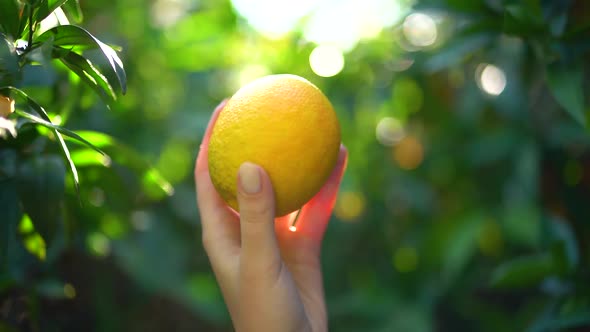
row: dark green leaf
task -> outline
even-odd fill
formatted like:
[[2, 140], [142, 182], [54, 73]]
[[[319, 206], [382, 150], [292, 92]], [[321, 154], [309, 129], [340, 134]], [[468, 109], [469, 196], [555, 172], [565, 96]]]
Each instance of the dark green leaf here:
[[19, 38], [19, 29], [21, 16], [20, 11], [21, 10], [17, 0], [2, 0], [0, 3], [0, 29], [5, 33], [11, 36], [15, 40]]
[[42, 0], [38, 7], [38, 9], [35, 16], [35, 22], [40, 22], [52, 13], [58, 8], [68, 1], [69, 0]]
[[74, 139], [79, 142], [80, 142], [98, 152], [103, 154], [105, 153], [80, 136], [76, 133], [63, 127], [54, 124], [48, 121], [29, 113], [20, 110], [16, 110], [15, 113], [24, 118], [34, 123], [56, 131]]
[[58, 136], [62, 136], [58, 134], [63, 132], [63, 134], [76, 140], [84, 144], [98, 152], [104, 154], [101, 150], [74, 132], [63, 127], [53, 124], [45, 110], [36, 102], [31, 98], [23, 91], [19, 89], [12, 87], [0, 87], [0, 90], [4, 89], [8, 89], [15, 92], [27, 102], [27, 104], [43, 118], [34, 115], [23, 111], [17, 110], [14, 112], [22, 117], [26, 118], [32, 122], [54, 130], [57, 132]]
[[492, 40], [493, 34], [489, 33], [481, 33], [458, 38], [446, 46], [440, 51], [429, 58], [424, 64], [425, 71], [434, 72], [450, 67], [459, 63], [472, 53], [482, 48]]
[[547, 66], [546, 71], [548, 85], [552, 94], [559, 104], [581, 125], [586, 126], [587, 120], [584, 110], [583, 72], [583, 66], [581, 62], [566, 64], [560, 62], [551, 64]]
[[173, 195], [174, 190], [171, 184], [163, 178], [161, 174], [147, 163], [141, 155], [132, 149], [118, 142], [112, 137], [102, 133], [90, 131], [80, 131], [78, 134], [105, 152], [111, 157], [113, 161], [128, 167], [136, 173], [141, 179], [144, 191], [150, 197], [154, 199], [159, 199], [165, 196]]
[[0, 149], [0, 181], [8, 179], [14, 177], [16, 173], [17, 165], [17, 154], [16, 150], [10, 149]]
[[53, 45], [64, 48], [98, 48], [106, 60], [109, 64], [111, 69], [117, 78], [123, 94], [126, 93], [126, 76], [122, 62], [114, 49], [99, 40], [87, 31], [80, 27], [72, 25], [64, 25], [62, 26], [57, 26], [41, 34], [36, 40], [36, 42], [44, 42], [53, 38]]
[[577, 312], [569, 314], [563, 315], [551, 323], [549, 324], [551, 328], [560, 330], [569, 329], [576, 327], [580, 327], [584, 326], [588, 327], [590, 324], [590, 310], [584, 310], [586, 311]]
[[550, 221], [550, 234], [553, 239], [553, 249], [555, 257], [561, 259], [560, 264], [564, 271], [573, 271], [579, 264], [580, 258], [578, 242], [574, 233], [572, 230], [570, 225], [567, 221], [559, 219], [554, 219]]
[[0, 85], [12, 85], [19, 80], [21, 76], [20, 69], [18, 63], [18, 57], [14, 48], [10, 43], [10, 41], [6, 40], [0, 35]]
[[503, 31], [506, 33], [521, 36], [529, 36], [543, 33], [546, 29], [542, 14], [541, 8], [537, 0], [532, 1], [526, 1], [523, 3], [507, 5], [505, 10]]
[[473, 0], [469, 1], [459, 0], [446, 0], [442, 5], [441, 1], [435, 0], [423, 0], [418, 2], [417, 2], [414, 8], [418, 10], [424, 9], [426, 10], [430, 10], [434, 8], [441, 7], [446, 10], [450, 9], [450, 10], [462, 13], [470, 13], [477, 14], [488, 11], [488, 7], [484, 0]]
[[20, 212], [18, 198], [16, 191], [16, 185], [14, 180], [10, 179], [3, 180], [0, 180], [0, 211], [2, 211], [2, 222], [0, 222], [0, 275], [9, 268], [8, 264], [12, 261], [11, 257], [16, 249], [17, 239], [17, 228]]
[[543, 317], [532, 326], [531, 328], [527, 329], [527, 332], [538, 332], [561, 331], [569, 330], [573, 328], [580, 327], [587, 327], [590, 323], [590, 310], [579, 310], [573, 313], [563, 314], [556, 317]]
[[[17, 178], [17, 189], [24, 211], [31, 219], [35, 229], [27, 233], [38, 232], [45, 241], [51, 240], [55, 234], [60, 216], [61, 206], [61, 202], [65, 193], [65, 176], [66, 170], [62, 159], [55, 155], [47, 156], [35, 156], [22, 162], [19, 168]], [[24, 246], [30, 251], [35, 251], [32, 249], [39, 249], [40, 241], [31, 237], [31, 243]], [[20, 221], [26, 223], [26, 219]], [[24, 230], [20, 233], [25, 233]]]
[[554, 257], [550, 254], [539, 254], [534, 256], [522, 257], [503, 263], [492, 273], [491, 284], [493, 287], [504, 288], [508, 288], [529, 287], [534, 286], [548, 276], [556, 274], [558, 269], [554, 261]]
[[549, 24], [550, 30], [553, 36], [562, 36], [568, 24], [569, 12], [571, 11], [572, 1], [570, 0], [554, 1], [542, 0], [542, 5], [543, 17], [547, 20]]
[[[68, 162], [73, 178], [76, 191], [79, 192], [79, 179], [77, 170], [74, 163], [71, 158], [69, 150], [61, 134], [61, 132], [80, 141], [97, 150], [93, 145], [84, 140], [78, 135], [64, 128], [54, 125], [51, 121], [46, 111], [36, 102], [21, 90], [13, 87], [7, 87], [4, 89], [9, 89], [16, 93], [26, 101], [29, 106], [39, 114], [43, 119], [29, 113], [17, 110], [17, 112], [20, 116], [36, 123], [47, 127], [53, 129], [56, 137], [57, 138], [65, 158]], [[1, 90], [5, 88], [0, 88]]]
[[116, 94], [106, 78], [100, 72], [89, 60], [78, 54], [61, 48], [60, 60], [75, 73], [103, 99], [108, 106], [110, 103], [116, 99]]
[[[79, 188], [79, 179], [77, 170], [71, 158], [69, 150], [60, 132], [65, 130], [64, 129], [53, 124], [49, 121], [44, 120], [26, 112], [20, 111], [17, 110], [17, 114], [33, 122], [54, 130], [54, 133], [59, 143], [65, 158], [67, 159], [73, 178], [75, 187], [78, 192]], [[75, 135], [75, 133], [71, 132]]]

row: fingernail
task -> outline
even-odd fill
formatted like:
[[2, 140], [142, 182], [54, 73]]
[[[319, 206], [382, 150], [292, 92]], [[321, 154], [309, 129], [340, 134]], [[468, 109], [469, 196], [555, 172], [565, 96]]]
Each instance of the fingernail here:
[[249, 162], [245, 162], [240, 166], [239, 171], [239, 178], [240, 184], [245, 193], [250, 194], [254, 194], [259, 192], [261, 188], [260, 174], [258, 166]]

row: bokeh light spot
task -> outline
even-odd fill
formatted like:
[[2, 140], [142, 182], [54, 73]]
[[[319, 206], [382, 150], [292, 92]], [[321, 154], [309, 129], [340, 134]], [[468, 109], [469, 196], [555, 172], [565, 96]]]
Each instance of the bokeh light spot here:
[[396, 269], [400, 272], [405, 273], [414, 271], [417, 267], [418, 263], [418, 254], [415, 248], [409, 247], [403, 247], [396, 250], [393, 256], [393, 264]]
[[119, 216], [115, 214], [111, 213], [106, 213], [101, 220], [100, 227], [101, 231], [107, 236], [114, 239], [122, 237], [127, 231], [128, 227], [126, 222]]
[[400, 168], [407, 170], [412, 170], [418, 167], [422, 163], [424, 156], [424, 149], [422, 143], [416, 138], [412, 136], [407, 136], [394, 146], [393, 155], [395, 160]]
[[252, 64], [244, 67], [239, 70], [236, 76], [235, 82], [236, 86], [236, 90], [241, 87], [247, 84], [256, 79], [270, 74], [270, 70], [266, 66], [258, 64]]
[[407, 77], [403, 77], [396, 80], [392, 90], [392, 100], [395, 113], [401, 118], [403, 119], [410, 114], [417, 112], [422, 108], [424, 100], [424, 94], [420, 86], [414, 79]]
[[388, 68], [396, 72], [400, 72], [404, 71], [408, 69], [414, 64], [415, 60], [411, 58], [400, 58], [398, 59], [392, 60], [391, 62], [387, 63], [387, 68]]
[[361, 215], [364, 211], [366, 203], [365, 198], [360, 192], [346, 191], [341, 193], [338, 197], [336, 204], [335, 211], [335, 215], [340, 219], [344, 221], [353, 221]]
[[482, 90], [489, 95], [493, 96], [497, 96], [501, 94], [504, 90], [506, 86], [507, 82], [505, 74], [503, 70], [496, 66], [489, 64], [480, 64], [476, 71], [476, 79], [481, 90]]
[[162, 151], [157, 165], [161, 175], [171, 183], [177, 183], [183, 180], [190, 172], [192, 164], [191, 151], [189, 145], [184, 140], [178, 139], [172, 139], [164, 147]]
[[110, 246], [110, 242], [108, 238], [103, 234], [96, 232], [87, 235], [87, 245], [90, 250], [94, 255], [98, 256], [103, 257], [107, 256], [110, 252], [111, 247]]
[[345, 62], [343, 53], [337, 47], [326, 45], [319, 45], [313, 49], [309, 57], [309, 61], [311, 68], [318, 76], [327, 77], [331, 77], [336, 75], [341, 72], [344, 67]]
[[139, 231], [145, 231], [149, 230], [152, 226], [153, 222], [153, 218], [151, 214], [150, 213], [146, 211], [138, 210], [139, 211], [134, 211], [131, 216], [131, 222], [134, 228]]
[[76, 297], [76, 291], [73, 285], [69, 283], [66, 283], [63, 288], [64, 296], [69, 299], [72, 299]]
[[335, 45], [345, 52], [352, 51], [360, 41], [377, 37], [384, 28], [394, 25], [405, 15], [406, 7], [401, 1], [381, 0], [366, 0], [362, 1], [352, 0], [318, 0], [316, 7], [306, 19], [303, 25], [303, 35], [306, 40], [318, 44], [326, 44]]
[[423, 13], [413, 13], [405, 18], [402, 29], [405, 37], [413, 46], [420, 47], [426, 47], [435, 43], [438, 33], [435, 21], [429, 16]]
[[88, 200], [90, 204], [96, 207], [100, 207], [104, 205], [105, 200], [105, 196], [104, 192], [101, 188], [97, 187], [95, 187], [91, 189], [89, 193]]
[[376, 127], [376, 137], [380, 144], [387, 146], [392, 146], [396, 143], [400, 141], [405, 135], [405, 131], [400, 121], [394, 118], [390, 117], [383, 117], [378, 123]]
[[190, 8], [189, 3], [192, 0], [156, 0], [153, 4], [151, 8], [151, 16], [153, 25], [157, 27], [168, 27], [179, 21], [182, 18], [188, 13]]
[[317, 0], [300, 0], [296, 1], [286, 0], [232, 0], [233, 5], [238, 14], [246, 19], [253, 28], [265, 36], [272, 39], [279, 39], [294, 29], [302, 18], [311, 12], [316, 4]]

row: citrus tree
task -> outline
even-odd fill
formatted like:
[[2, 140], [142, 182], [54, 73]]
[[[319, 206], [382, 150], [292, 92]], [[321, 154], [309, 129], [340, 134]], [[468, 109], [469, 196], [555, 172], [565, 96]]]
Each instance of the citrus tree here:
[[[266, 2], [266, 8], [249, 1], [112, 0], [100, 1], [0, 0], [0, 330], [121, 331], [231, 331], [231, 323], [199, 240], [200, 222], [195, 202], [192, 168], [208, 118], [217, 104], [247, 82], [266, 74], [290, 73], [303, 76], [319, 87], [333, 103], [349, 153], [348, 167], [323, 245], [322, 260], [331, 331], [582, 331], [590, 325], [589, 253], [590, 139], [588, 132], [588, 56], [590, 48], [590, 8], [585, 0], [525, 0], [319, 1], [290, 31], [267, 35], [264, 29], [271, 23], [289, 23], [281, 15], [300, 12], [307, 1]], [[338, 48], [319, 39], [334, 31], [338, 42], [355, 35], [358, 43]], [[381, 12], [392, 22], [375, 30]]]
[[65, 249], [77, 246], [85, 229], [92, 228], [76, 214], [88, 205], [80, 196], [89, 190], [89, 183], [99, 180], [89, 175], [91, 171], [105, 172], [100, 176], [116, 176], [113, 167], [120, 165], [132, 172], [146, 190], [157, 195], [170, 193], [171, 187], [137, 153], [121, 144], [105, 133], [87, 127], [76, 130], [68, 129], [68, 123], [82, 99], [88, 104], [98, 104], [106, 113], [109, 108], [126, 89], [126, 75], [116, 47], [108, 45], [77, 24], [81, 22], [83, 17], [78, 1], [54, 0], [2, 0], [0, 4], [0, 208], [0, 292], [4, 293], [19, 289], [25, 290], [32, 302], [41, 294], [53, 294], [57, 288], [61, 297], [64, 282], [52, 274], [53, 265]]

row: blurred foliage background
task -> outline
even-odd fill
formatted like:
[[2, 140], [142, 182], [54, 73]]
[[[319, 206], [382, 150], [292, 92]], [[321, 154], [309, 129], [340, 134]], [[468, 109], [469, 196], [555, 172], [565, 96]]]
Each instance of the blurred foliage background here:
[[[213, 108], [250, 80], [271, 73], [293, 73], [307, 78], [323, 90], [335, 105], [351, 159], [324, 243], [323, 262], [331, 331], [587, 331], [590, 326], [590, 151], [587, 65], [590, 46], [590, 4], [583, 0], [423, 0], [249, 0], [140, 0], [112, 1], [0, 0], [0, 107], [0, 331], [231, 331], [231, 324], [201, 244], [192, 170], [201, 139]], [[61, 27], [68, 24], [86, 29]]]

